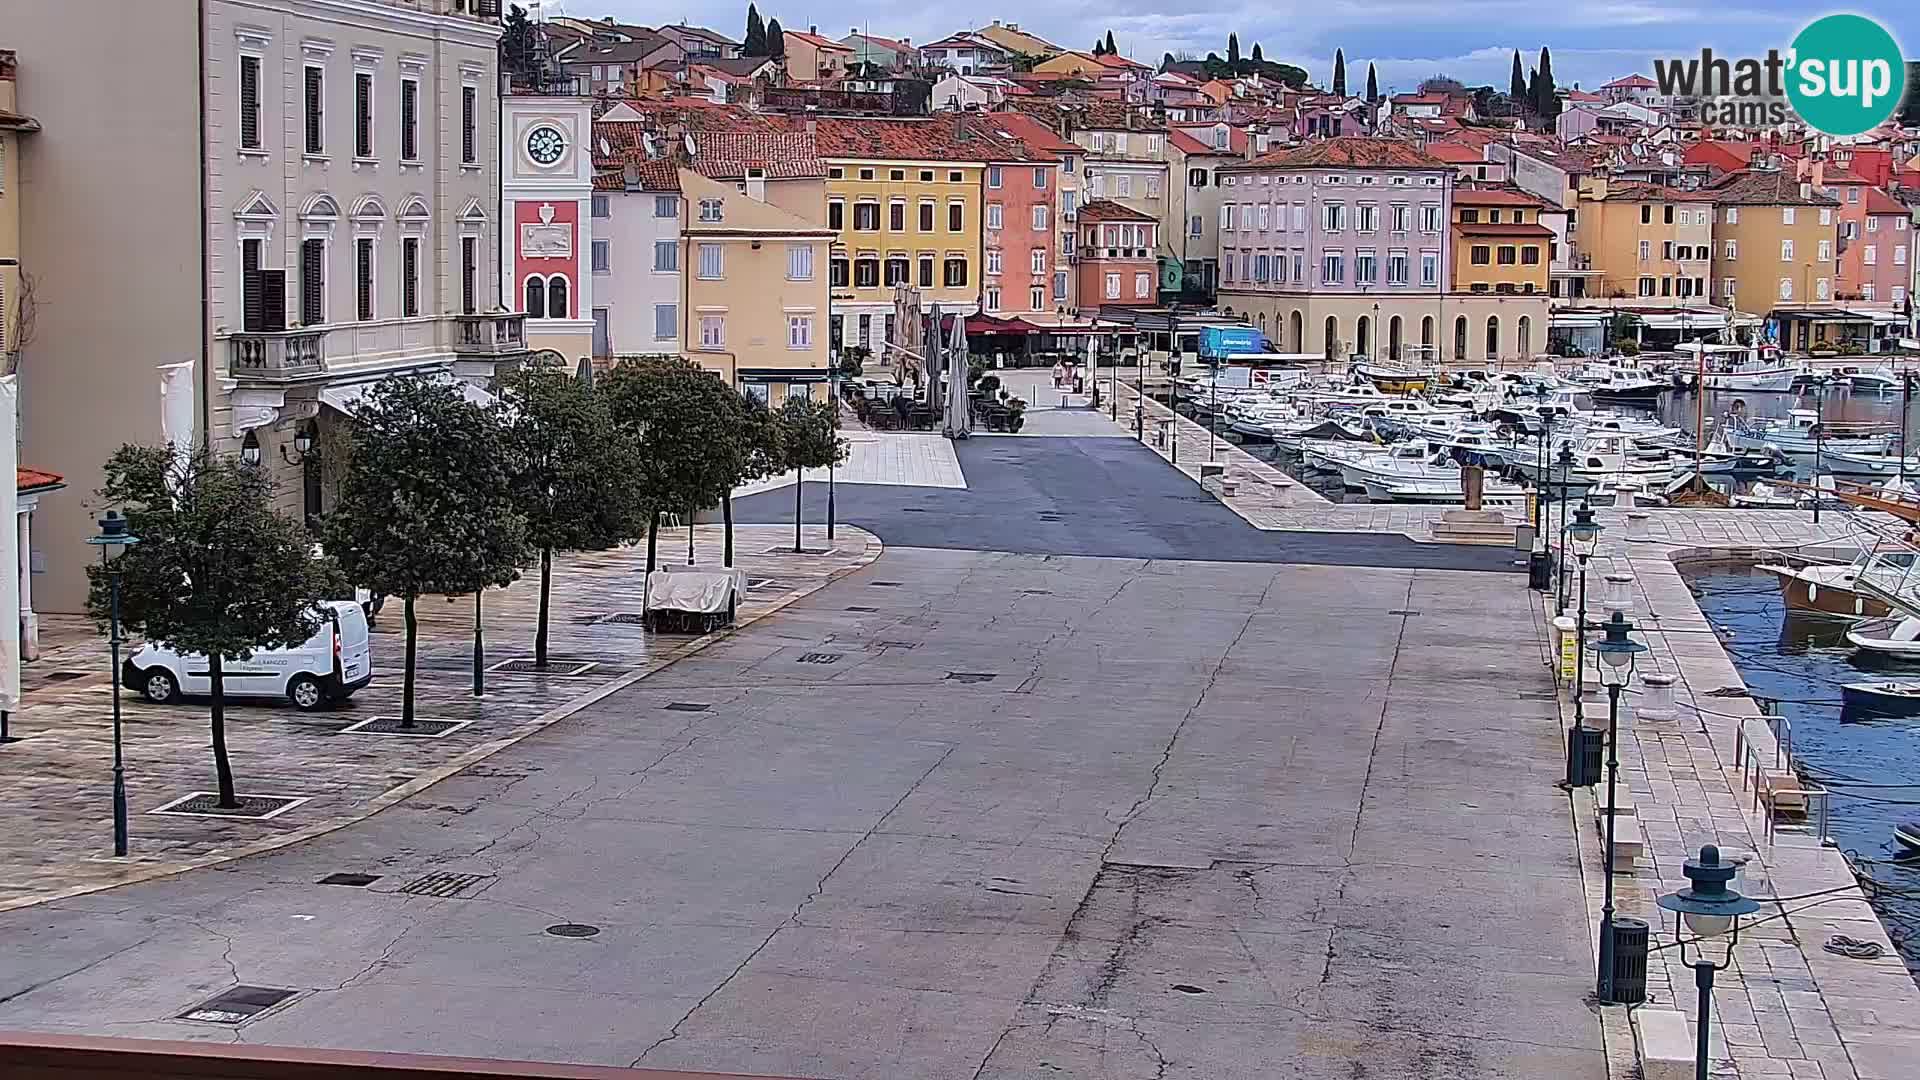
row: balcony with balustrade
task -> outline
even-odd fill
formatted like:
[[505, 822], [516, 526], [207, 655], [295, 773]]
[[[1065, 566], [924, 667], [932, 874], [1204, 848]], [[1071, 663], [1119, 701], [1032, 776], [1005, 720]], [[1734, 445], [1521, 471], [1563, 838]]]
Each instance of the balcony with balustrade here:
[[459, 314], [454, 316], [453, 352], [458, 356], [470, 358], [507, 358], [526, 351], [524, 313], [495, 312], [483, 314]]
[[279, 385], [322, 378], [327, 375], [325, 327], [261, 332], [241, 332], [228, 335], [230, 355], [229, 376], [240, 384]]

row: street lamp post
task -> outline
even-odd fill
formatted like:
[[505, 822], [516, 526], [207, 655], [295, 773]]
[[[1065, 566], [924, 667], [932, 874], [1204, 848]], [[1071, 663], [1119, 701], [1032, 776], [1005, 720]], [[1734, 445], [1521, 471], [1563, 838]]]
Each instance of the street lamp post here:
[[[833, 463], [830, 459], [828, 467], [829, 473], [826, 517], [827, 523], [827, 537], [830, 545], [835, 535], [836, 508], [835, 501], [835, 472]], [[841, 405], [837, 387], [839, 360], [837, 352], [830, 354], [829, 381], [830, 395], [830, 404], [835, 411], [836, 422]], [[690, 549], [691, 547], [691, 519], [690, 521]], [[690, 553], [689, 563], [694, 562]]]
[[1567, 506], [1574, 456], [1570, 445], [1562, 445], [1556, 460], [1558, 493], [1560, 505], [1560, 554], [1559, 565], [1556, 571], [1556, 615], [1564, 615], [1566, 608], [1567, 568], [1566, 564], [1568, 517]]
[[1584, 724], [1584, 705], [1585, 635], [1587, 624], [1587, 572], [1589, 561], [1595, 551], [1603, 527], [1594, 521], [1593, 511], [1585, 498], [1575, 511], [1573, 523], [1565, 529], [1578, 563], [1578, 596], [1576, 616], [1576, 662], [1574, 700], [1576, 723]]
[[1815, 444], [1815, 460], [1812, 481], [1812, 495], [1813, 505], [1812, 520], [1815, 525], [1820, 524], [1821, 494], [1821, 471], [1823, 466], [1824, 416], [1824, 395], [1816, 390], [1816, 422], [1813, 428], [1813, 433]]
[[[1741, 917], [1759, 911], [1761, 905], [1729, 886], [1738, 869], [1734, 865], [1721, 862], [1717, 846], [1704, 845], [1697, 859], [1687, 860], [1682, 871], [1690, 884], [1677, 892], [1657, 897], [1658, 907], [1675, 913], [1675, 946], [1680, 949], [1680, 963], [1694, 971], [1698, 997], [1696, 1080], [1708, 1080], [1711, 1003], [1715, 972], [1729, 968], [1739, 934]], [[1701, 946], [1725, 940], [1722, 957], [1717, 961]], [[1695, 960], [1687, 961], [1687, 944], [1693, 944]], [[1697, 936], [1690, 942], [1683, 936], [1688, 929]]]
[[1605, 624], [1606, 638], [1595, 646], [1600, 662], [1600, 675], [1609, 695], [1605, 852], [1603, 869], [1604, 893], [1599, 943], [1598, 999], [1604, 1003], [1614, 1003], [1614, 897], [1616, 814], [1616, 790], [1618, 767], [1618, 721], [1620, 696], [1630, 680], [1636, 659], [1647, 648], [1628, 637], [1634, 626], [1621, 611], [1616, 610]]
[[125, 857], [128, 852], [128, 821], [122, 746], [121, 677], [120, 647], [122, 643], [120, 620], [121, 577], [116, 561], [109, 558], [121, 549], [139, 543], [138, 538], [129, 532], [127, 521], [117, 511], [109, 509], [98, 522], [100, 533], [86, 542], [100, 548], [103, 568], [109, 580], [110, 603], [109, 638], [111, 662], [113, 763], [112, 767], [114, 850], [115, 857]]

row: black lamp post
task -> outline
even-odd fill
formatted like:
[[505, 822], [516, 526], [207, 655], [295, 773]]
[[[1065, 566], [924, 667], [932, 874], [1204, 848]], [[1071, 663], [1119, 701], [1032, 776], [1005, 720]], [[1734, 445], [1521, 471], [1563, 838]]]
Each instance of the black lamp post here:
[[111, 658], [113, 763], [112, 767], [114, 847], [114, 856], [123, 857], [128, 854], [128, 820], [122, 749], [121, 677], [120, 647], [122, 643], [120, 624], [120, 596], [121, 576], [116, 563], [110, 556], [140, 541], [129, 532], [127, 521], [117, 511], [109, 509], [98, 522], [100, 533], [86, 542], [101, 549], [102, 564], [109, 579], [110, 605], [109, 641]]
[[[835, 484], [835, 468], [833, 462], [829, 461], [828, 469], [827, 522], [827, 537], [830, 544], [834, 540], [836, 519]], [[837, 351], [830, 351], [829, 377], [830, 403], [834, 410], [837, 420], [840, 403], [837, 380], [839, 367], [839, 357]], [[694, 562], [692, 554], [692, 522], [690, 513], [689, 519], [690, 537], [689, 565]]]
[[1568, 518], [1566, 504], [1569, 494], [1574, 456], [1570, 445], [1563, 445], [1560, 449], [1556, 461], [1561, 524], [1560, 547], [1561, 555], [1556, 573], [1556, 615], [1564, 615], [1566, 607], [1566, 563]]
[[1609, 701], [1605, 850], [1603, 867], [1604, 895], [1599, 942], [1598, 999], [1604, 1003], [1614, 1003], [1614, 896], [1616, 815], [1616, 791], [1618, 767], [1618, 723], [1620, 695], [1629, 682], [1638, 655], [1647, 648], [1628, 637], [1634, 626], [1618, 609], [1604, 625], [1606, 637], [1595, 646], [1600, 662], [1600, 676], [1607, 689]]
[[[1657, 906], [1675, 913], [1675, 945], [1681, 949], [1681, 963], [1694, 971], [1698, 996], [1696, 1080], [1708, 1080], [1711, 1001], [1715, 973], [1730, 966], [1733, 948], [1737, 945], [1741, 917], [1759, 911], [1761, 905], [1729, 886], [1738, 868], [1721, 862], [1718, 848], [1712, 844], [1701, 847], [1699, 858], [1686, 861], [1683, 871], [1690, 885], [1675, 893], [1658, 897]], [[1717, 960], [1705, 946], [1724, 941], [1724, 949]], [[1687, 945], [1694, 945], [1694, 961], [1687, 960]], [[1690, 943], [1684, 933], [1690, 929], [1696, 936]]]
[[1588, 563], [1596, 549], [1603, 527], [1594, 521], [1592, 508], [1584, 497], [1581, 504], [1574, 512], [1573, 522], [1565, 527], [1567, 541], [1576, 557], [1578, 565], [1578, 594], [1576, 616], [1576, 656], [1580, 661], [1576, 664], [1574, 705], [1577, 724], [1584, 721], [1584, 706], [1585, 634], [1587, 626], [1587, 600], [1586, 587]]

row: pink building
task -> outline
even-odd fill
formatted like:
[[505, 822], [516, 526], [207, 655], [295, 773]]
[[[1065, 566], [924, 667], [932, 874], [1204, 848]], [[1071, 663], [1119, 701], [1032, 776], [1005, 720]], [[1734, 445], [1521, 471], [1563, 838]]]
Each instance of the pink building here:
[[1024, 150], [1023, 158], [989, 162], [984, 179], [982, 310], [989, 314], [1051, 312], [1067, 298], [1053, 289], [1055, 268], [1064, 269], [1054, 237], [1057, 224], [1055, 203], [1059, 179], [1060, 161], [1055, 154], [1023, 142], [1008, 140], [1008, 145]]
[[1843, 244], [1840, 277], [1842, 295], [1857, 295], [1862, 301], [1897, 312], [1904, 310], [1909, 284], [1912, 278], [1914, 249], [1909, 209], [1879, 189], [1868, 186], [1864, 191], [1861, 202], [1863, 223], [1858, 238]]

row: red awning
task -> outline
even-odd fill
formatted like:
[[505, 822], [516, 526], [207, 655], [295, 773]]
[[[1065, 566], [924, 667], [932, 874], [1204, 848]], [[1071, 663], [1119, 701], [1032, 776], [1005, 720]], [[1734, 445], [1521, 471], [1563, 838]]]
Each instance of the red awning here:
[[1043, 332], [1041, 328], [1016, 317], [1003, 319], [981, 314], [967, 316], [966, 331], [969, 335], [992, 335], [996, 334], [1017, 335], [1038, 334]]

